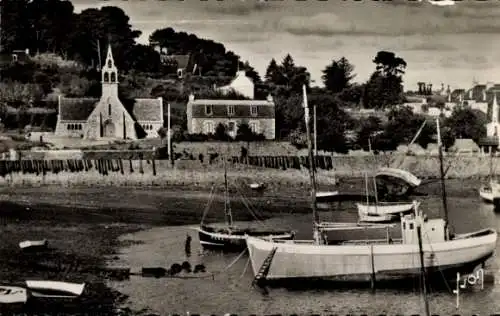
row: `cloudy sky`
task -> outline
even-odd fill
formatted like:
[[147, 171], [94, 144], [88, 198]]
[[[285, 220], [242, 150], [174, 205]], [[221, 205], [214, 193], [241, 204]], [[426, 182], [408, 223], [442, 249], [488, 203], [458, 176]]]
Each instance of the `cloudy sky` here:
[[207, 0], [163, 0], [72, 0], [77, 12], [90, 7], [99, 7], [110, 5], [121, 7], [130, 17], [132, 26], [143, 32], [138, 42], [147, 43], [151, 32], [158, 28], [171, 27], [178, 31], [183, 31], [220, 42], [249, 62], [263, 75], [271, 57], [280, 61], [288, 52], [294, 57], [296, 64], [307, 67], [316, 83], [320, 83], [321, 71], [331, 60], [345, 56], [354, 64], [358, 82], [365, 81], [374, 70], [375, 65], [371, 62], [378, 50], [391, 50], [407, 61], [408, 65], [404, 79], [406, 89], [415, 89], [418, 81], [433, 83], [433, 87], [441, 87], [441, 82], [454, 88], [468, 88], [474, 80], [482, 83], [489, 81], [500, 82], [500, 28], [500, 1], [483, 1], [464, 0], [448, 6], [433, 5], [425, 0], [360, 1], [350, 0], [309, 1]]

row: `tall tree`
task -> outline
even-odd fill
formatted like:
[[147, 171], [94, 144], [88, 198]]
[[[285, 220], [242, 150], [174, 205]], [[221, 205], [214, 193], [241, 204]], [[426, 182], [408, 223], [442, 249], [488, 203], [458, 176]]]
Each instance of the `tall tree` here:
[[323, 71], [322, 79], [325, 86], [327, 90], [333, 93], [339, 93], [345, 89], [350, 87], [352, 79], [356, 76], [353, 73], [354, 67], [344, 56], [338, 60], [333, 60], [331, 64], [326, 67]]
[[273, 57], [270, 62], [266, 70], [265, 79], [266, 83], [271, 84], [275, 84], [277, 83], [279, 79], [278, 79], [281, 74], [280, 68], [279, 67], [275, 59]]

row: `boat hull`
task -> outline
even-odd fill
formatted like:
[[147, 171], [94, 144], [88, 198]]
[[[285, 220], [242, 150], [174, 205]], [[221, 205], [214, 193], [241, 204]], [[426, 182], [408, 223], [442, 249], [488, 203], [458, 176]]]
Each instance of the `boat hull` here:
[[380, 223], [390, 222], [396, 219], [397, 217], [396, 215], [390, 214], [374, 214], [364, 213], [360, 211], [358, 211], [359, 219], [361, 222], [365, 222]]
[[490, 189], [492, 188], [487, 187], [483, 187], [479, 189], [479, 195], [484, 202], [489, 203], [495, 203], [499, 201], [500, 201], [500, 195], [498, 194], [494, 194], [493, 190]]
[[365, 214], [369, 213], [370, 214], [389, 215], [391, 214], [398, 215], [401, 213], [406, 213], [413, 210], [414, 204], [412, 203], [396, 203], [386, 204], [382, 203], [377, 205], [368, 205], [364, 203], [357, 203], [356, 205], [359, 212]]
[[27, 288], [31, 291], [31, 296], [35, 297], [54, 298], [74, 298], [80, 296], [83, 292], [85, 287], [85, 283], [73, 283], [58, 281], [32, 280], [27, 280], [26, 282]]
[[[321, 245], [271, 242], [248, 236], [247, 242], [252, 268], [255, 276], [257, 274], [264, 261], [274, 247], [277, 249], [270, 266], [266, 279], [271, 280], [303, 279], [346, 280], [370, 277], [374, 272], [377, 278], [387, 276], [397, 279], [419, 275], [421, 266], [418, 244], [384, 244], [362, 245]], [[478, 236], [423, 245], [424, 259], [424, 266], [429, 270], [446, 270], [459, 271], [479, 263], [483, 262], [493, 254], [496, 246], [497, 234], [492, 229]]]
[[[246, 248], [246, 244], [245, 235], [236, 235], [224, 233], [209, 232], [201, 228], [197, 228], [198, 233], [201, 246], [206, 249], [217, 249], [227, 251], [242, 251]], [[265, 239], [266, 239], [291, 240], [295, 237], [293, 232], [288, 233], [277, 234], [269, 235], [269, 234], [258, 236]]]
[[319, 202], [323, 202], [334, 201], [338, 200], [339, 196], [339, 192], [337, 191], [318, 191], [320, 192], [316, 192], [316, 201]]

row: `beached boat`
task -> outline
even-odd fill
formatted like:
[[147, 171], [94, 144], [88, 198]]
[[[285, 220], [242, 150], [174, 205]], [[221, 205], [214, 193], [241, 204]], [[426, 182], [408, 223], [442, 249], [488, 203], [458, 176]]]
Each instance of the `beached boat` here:
[[263, 190], [265, 187], [264, 183], [251, 183], [250, 186], [251, 189], [254, 190]]
[[413, 206], [412, 202], [401, 203], [397, 202], [378, 202], [378, 204], [356, 203], [356, 207], [360, 213], [366, 213], [382, 215], [398, 215], [401, 213], [407, 213], [412, 211]]
[[317, 201], [320, 202], [325, 202], [334, 200], [338, 197], [339, 193], [338, 191], [319, 191], [315, 193]]
[[358, 211], [359, 221], [364, 222], [372, 222], [377, 223], [390, 222], [396, 219], [398, 215], [392, 214], [384, 214], [372, 213], [359, 210]]
[[[247, 235], [260, 237], [269, 240], [281, 239], [286, 240], [290, 240], [294, 238], [295, 233], [291, 230], [271, 228], [265, 229], [245, 227], [239, 227], [233, 224], [232, 213], [229, 201], [228, 192], [227, 169], [225, 159], [224, 157], [224, 182], [225, 186], [224, 203], [225, 225], [211, 224], [204, 224], [204, 219], [210, 207], [210, 203], [207, 205], [199, 228], [195, 228], [198, 232], [200, 243], [204, 249], [219, 249], [227, 251], [243, 251], [246, 247], [245, 236]], [[243, 204], [247, 205], [249, 211], [258, 220], [255, 213], [248, 206], [248, 201], [243, 200]]]
[[26, 280], [26, 286], [30, 291], [30, 295], [34, 297], [47, 298], [75, 298], [79, 296], [83, 293], [85, 287], [85, 283], [74, 283], [59, 281], [35, 280]]
[[[422, 266], [426, 268], [429, 273], [436, 272], [441, 276], [454, 278], [457, 272], [467, 273], [484, 262], [494, 254], [497, 241], [497, 232], [493, 229], [486, 229], [463, 235], [449, 235], [446, 198], [443, 199], [445, 210], [445, 219], [426, 219], [418, 208], [418, 203], [414, 202], [414, 213], [401, 217], [401, 239], [388, 238], [380, 240], [352, 240], [333, 245], [328, 243], [326, 232], [335, 230], [374, 229], [383, 227], [386, 225], [360, 226], [359, 224], [341, 225], [334, 223], [321, 223], [317, 221], [315, 194], [312, 194], [313, 228], [313, 240], [269, 241], [248, 235], [246, 240], [251, 264], [257, 285], [260, 281], [291, 281], [296, 282], [300, 280], [359, 280], [389, 278], [405, 278], [420, 275]], [[309, 154], [312, 155], [309, 129], [307, 100], [304, 86], [304, 103]], [[313, 193], [316, 190], [314, 162], [309, 169]], [[442, 186], [444, 187], [442, 161], [442, 154], [440, 154]], [[438, 145], [441, 153], [441, 145], [438, 120]], [[424, 259], [423, 265], [418, 261], [421, 255]], [[419, 238], [420, 231], [425, 238]]]
[[45, 239], [41, 240], [29, 240], [23, 241], [19, 243], [19, 247], [24, 251], [35, 251], [44, 250], [48, 248], [48, 241]]
[[28, 292], [26, 288], [15, 286], [0, 285], [0, 304], [23, 304], [27, 302], [28, 296]]

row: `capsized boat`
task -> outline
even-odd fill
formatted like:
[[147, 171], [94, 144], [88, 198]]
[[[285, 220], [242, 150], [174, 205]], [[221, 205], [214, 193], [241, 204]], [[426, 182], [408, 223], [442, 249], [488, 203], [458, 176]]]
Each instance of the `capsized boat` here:
[[[224, 158], [224, 182], [225, 186], [224, 203], [225, 222], [223, 225], [217, 224], [204, 224], [204, 219], [210, 207], [210, 200], [204, 212], [200, 226], [195, 228], [198, 232], [200, 243], [203, 248], [208, 249], [218, 249], [226, 251], [243, 251], [246, 247], [245, 236], [247, 235], [260, 237], [266, 240], [272, 240], [279, 239], [290, 240], [294, 238], [295, 233], [291, 230], [273, 228], [267, 228], [239, 227], [233, 224], [232, 212], [229, 201], [229, 194], [227, 176], [226, 159]], [[242, 201], [250, 213], [254, 216], [256, 220], [260, 220], [256, 216], [256, 210], [251, 210], [249, 202], [241, 195]]]
[[60, 281], [36, 280], [26, 280], [26, 287], [31, 291], [31, 296], [35, 297], [52, 298], [75, 298], [79, 296], [83, 293], [85, 287], [85, 283], [75, 283]]

